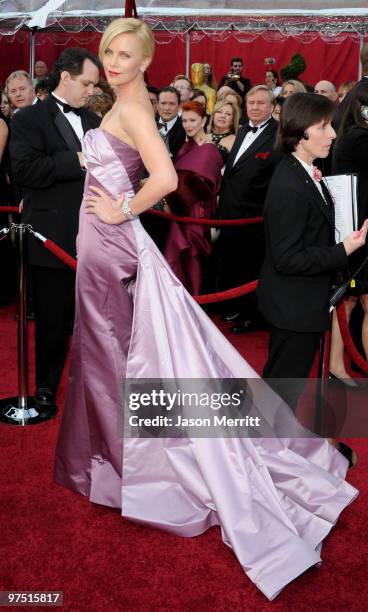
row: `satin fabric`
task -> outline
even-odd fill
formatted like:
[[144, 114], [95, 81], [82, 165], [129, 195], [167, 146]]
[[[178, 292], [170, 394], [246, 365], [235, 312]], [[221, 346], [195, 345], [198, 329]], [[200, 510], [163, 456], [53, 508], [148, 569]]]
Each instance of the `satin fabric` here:
[[[93, 215], [87, 215], [82, 203], [78, 244], [76, 311], [70, 379], [56, 454], [55, 477], [57, 482], [88, 497], [93, 502], [119, 508], [126, 518], [184, 536], [196, 536], [215, 525], [220, 526], [223, 540], [232, 549], [247, 575], [268, 598], [272, 599], [288, 583], [311, 566], [320, 562], [320, 545], [342, 511], [358, 492], [344, 480], [348, 463], [328, 442], [319, 439], [231, 438], [195, 439], [122, 439], [121, 381], [125, 378], [250, 378], [255, 402], [261, 405], [271, 401], [274, 394], [224, 337], [178, 281], [137, 218], [118, 226], [105, 225]], [[101, 128], [86, 133], [83, 150], [88, 164], [85, 194], [91, 185], [98, 185], [115, 198], [125, 191], [130, 198], [137, 188], [142, 163], [136, 151]], [[271, 427], [277, 427], [277, 410], [271, 418]]]
[[[196, 218], [213, 218], [216, 213], [216, 196], [219, 190], [223, 162], [222, 157], [216, 146], [211, 143], [205, 143], [200, 146], [191, 138], [179, 151], [175, 161], [175, 166], [178, 176], [178, 188], [173, 194], [169, 194], [166, 198], [173, 213]], [[201, 292], [203, 260], [211, 253], [211, 236], [209, 227], [198, 225], [172, 222], [168, 233], [164, 255], [174, 273], [192, 295], [197, 295]]]

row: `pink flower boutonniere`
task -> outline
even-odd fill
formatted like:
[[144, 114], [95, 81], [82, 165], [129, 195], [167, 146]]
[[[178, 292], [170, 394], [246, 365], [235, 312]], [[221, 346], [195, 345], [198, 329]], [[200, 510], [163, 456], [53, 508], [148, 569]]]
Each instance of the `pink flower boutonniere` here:
[[257, 152], [255, 156], [256, 159], [261, 159], [265, 160], [270, 156], [270, 152]]
[[321, 181], [322, 177], [322, 173], [316, 166], [312, 166], [312, 173], [313, 179], [319, 182]]

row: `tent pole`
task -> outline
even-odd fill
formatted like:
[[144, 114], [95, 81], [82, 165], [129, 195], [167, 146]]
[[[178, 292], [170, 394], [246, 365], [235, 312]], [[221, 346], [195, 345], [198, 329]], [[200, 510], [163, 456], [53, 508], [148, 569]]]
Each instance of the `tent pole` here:
[[361, 80], [362, 76], [362, 65], [360, 61], [360, 57], [361, 53], [364, 43], [364, 34], [360, 34], [359, 50], [358, 69], [358, 80]]
[[189, 30], [186, 34], [186, 62], [185, 73], [188, 79], [190, 77], [190, 32]]
[[29, 73], [32, 79], [34, 78], [34, 74], [35, 54], [35, 35], [37, 28], [31, 28], [30, 32], [30, 36], [29, 57]]

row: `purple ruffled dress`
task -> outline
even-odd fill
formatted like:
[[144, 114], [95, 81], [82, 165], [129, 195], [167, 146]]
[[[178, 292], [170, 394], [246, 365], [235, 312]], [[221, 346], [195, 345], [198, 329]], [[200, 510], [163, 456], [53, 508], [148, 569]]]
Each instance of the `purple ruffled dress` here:
[[[320, 543], [329, 532], [341, 512], [356, 497], [357, 491], [345, 481], [347, 461], [324, 440], [299, 438], [289, 439], [261, 438], [210, 438], [122, 439], [120, 389], [123, 378], [259, 378], [216, 327], [178, 281], [138, 219], [116, 226], [104, 224], [94, 215], [87, 215], [82, 204], [80, 219], [75, 321], [70, 379], [56, 455], [55, 478], [57, 482], [88, 497], [92, 502], [118, 508], [126, 518], [184, 536], [195, 536], [215, 525], [220, 525], [223, 541], [231, 548], [248, 576], [270, 600], [287, 584], [311, 566], [320, 562]], [[102, 128], [88, 131], [84, 140], [84, 151], [88, 164], [85, 194], [91, 185], [98, 185], [115, 198], [125, 191], [130, 198], [137, 189], [142, 165], [137, 152]]]

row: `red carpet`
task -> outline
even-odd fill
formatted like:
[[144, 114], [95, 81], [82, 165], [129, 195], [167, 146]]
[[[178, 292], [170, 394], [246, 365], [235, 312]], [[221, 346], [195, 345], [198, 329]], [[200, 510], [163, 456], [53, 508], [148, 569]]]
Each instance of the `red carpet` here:
[[[365, 440], [354, 440], [353, 445], [358, 454], [358, 465], [349, 472], [349, 481], [360, 490], [360, 496], [342, 515], [337, 525], [325, 542], [322, 551], [323, 562], [321, 568], [313, 568], [284, 589], [274, 602], [269, 603], [244, 574], [230, 549], [223, 544], [217, 527], [201, 536], [190, 539], [181, 538], [131, 523], [121, 518], [118, 512], [91, 504], [84, 498], [52, 483], [52, 467], [55, 442], [60, 420], [60, 414], [52, 421], [24, 428], [0, 425], [2, 554], [0, 564], [0, 590], [60, 590], [64, 592], [64, 609], [74, 611], [102, 612], [129, 611], [257, 611], [261, 610], [336, 611], [344, 608], [353, 611], [366, 611], [368, 547], [366, 539], [366, 527], [368, 520], [367, 493], [368, 454]], [[13, 308], [0, 309], [1, 375], [0, 398], [17, 394], [16, 331]], [[230, 338], [255, 369], [260, 370], [264, 361], [267, 336], [265, 332]], [[65, 391], [65, 375], [59, 397], [60, 407]]]

